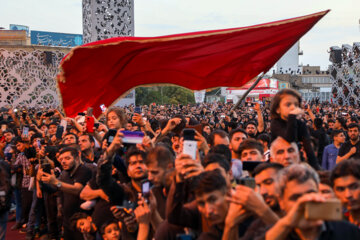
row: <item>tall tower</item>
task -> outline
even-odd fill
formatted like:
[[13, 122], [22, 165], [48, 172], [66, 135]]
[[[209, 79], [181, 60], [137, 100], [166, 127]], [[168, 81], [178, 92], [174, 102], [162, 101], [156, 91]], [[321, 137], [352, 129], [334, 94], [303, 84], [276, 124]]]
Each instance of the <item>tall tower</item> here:
[[[83, 43], [85, 44], [91, 42], [115, 37], [126, 36], [134, 36], [134, 0], [82, 0], [83, 10]], [[135, 104], [135, 90], [133, 90], [114, 105], [121, 106]]]
[[82, 0], [83, 10], [83, 42], [86, 43], [105, 39], [113, 37], [126, 36], [134, 36], [134, 0]]

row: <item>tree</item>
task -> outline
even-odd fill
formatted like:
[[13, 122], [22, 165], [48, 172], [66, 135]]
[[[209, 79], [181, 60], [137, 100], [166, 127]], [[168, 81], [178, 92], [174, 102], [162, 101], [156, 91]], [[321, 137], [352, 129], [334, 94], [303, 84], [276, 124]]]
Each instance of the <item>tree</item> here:
[[194, 95], [192, 91], [188, 89], [182, 87], [174, 86], [160, 86], [158, 87], [139, 87], [135, 89], [136, 94], [136, 98], [135, 100], [137, 105], [148, 105], [154, 102], [158, 104], [182, 104], [195, 103]]

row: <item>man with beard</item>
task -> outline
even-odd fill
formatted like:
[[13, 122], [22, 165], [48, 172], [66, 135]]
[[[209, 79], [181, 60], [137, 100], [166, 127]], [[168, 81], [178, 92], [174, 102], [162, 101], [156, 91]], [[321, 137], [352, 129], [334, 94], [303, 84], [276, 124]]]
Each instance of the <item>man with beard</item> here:
[[247, 139], [247, 135], [246, 131], [240, 128], [231, 131], [229, 135], [230, 141], [229, 148], [231, 151], [232, 156], [231, 165], [232, 173], [235, 179], [240, 179], [242, 174], [242, 162], [240, 161], [241, 157], [239, 150], [239, 147], [242, 142]]
[[95, 141], [93, 137], [88, 134], [84, 134], [79, 137], [79, 144], [82, 156], [82, 160], [91, 163], [97, 163], [98, 160], [100, 156], [101, 155], [94, 151]]
[[42, 182], [49, 184], [58, 189], [61, 193], [61, 207], [63, 219], [64, 235], [64, 239], [70, 240], [74, 239], [82, 239], [82, 236], [71, 229], [71, 224], [70, 219], [74, 213], [81, 211], [80, 206], [82, 202], [79, 196], [81, 191], [86, 184], [92, 176], [91, 171], [87, 167], [80, 163], [79, 154], [78, 150], [76, 148], [66, 147], [60, 151], [58, 159], [60, 162], [63, 169], [59, 179], [56, 178], [53, 171], [49, 174], [44, 172], [40, 169], [42, 176], [41, 179]]
[[359, 131], [359, 125], [354, 123], [352, 123], [348, 125], [348, 132], [349, 140], [342, 144], [342, 145], [339, 150], [337, 160], [336, 158], [336, 163], [338, 163], [346, 159], [352, 158], [356, 158], [356, 159], [360, 158], [360, 152]]
[[333, 170], [331, 174], [331, 181], [335, 194], [341, 201], [344, 207], [346, 207], [345, 217], [352, 223], [360, 227], [360, 162], [357, 160], [351, 159], [349, 160], [345, 160], [338, 164]]
[[264, 122], [263, 117], [259, 103], [255, 103], [253, 109], [257, 114], [257, 118], [258, 124], [257, 124], [253, 121], [248, 122], [246, 125], [245, 130], [247, 133], [249, 138], [257, 139], [255, 138], [264, 131]]
[[[284, 167], [280, 164], [276, 163], [262, 163], [257, 166], [254, 170], [253, 175], [255, 179], [256, 186], [256, 190], [263, 198], [265, 202], [276, 215], [281, 216], [280, 208], [279, 203], [276, 196], [276, 179], [278, 172]], [[267, 231], [267, 226], [264, 221], [259, 218], [254, 221], [249, 227], [244, 236], [241, 240], [250, 239], [254, 239], [263, 235]]]
[[305, 206], [307, 202], [325, 202], [326, 198], [319, 194], [319, 178], [316, 172], [310, 166], [303, 164], [292, 164], [292, 165], [280, 171], [277, 182], [278, 186], [278, 200], [281, 208], [285, 213], [284, 217], [277, 221], [275, 225], [266, 233], [266, 239], [276, 240], [289, 239], [316, 239], [320, 240], [351, 239], [360, 239], [360, 230], [355, 226], [349, 223], [342, 221], [324, 221], [323, 219], [309, 220], [305, 218]]

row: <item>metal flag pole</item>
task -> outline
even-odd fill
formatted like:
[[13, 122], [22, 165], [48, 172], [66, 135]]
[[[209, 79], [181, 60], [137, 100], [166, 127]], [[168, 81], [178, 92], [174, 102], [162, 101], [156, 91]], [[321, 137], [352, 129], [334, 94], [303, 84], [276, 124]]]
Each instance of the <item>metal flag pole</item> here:
[[252, 85], [242, 96], [241, 99], [239, 99], [232, 109], [233, 110], [235, 110], [247, 96], [252, 89], [256, 87], [256, 86], [263, 77], [265, 74], [265, 72], [263, 72]]

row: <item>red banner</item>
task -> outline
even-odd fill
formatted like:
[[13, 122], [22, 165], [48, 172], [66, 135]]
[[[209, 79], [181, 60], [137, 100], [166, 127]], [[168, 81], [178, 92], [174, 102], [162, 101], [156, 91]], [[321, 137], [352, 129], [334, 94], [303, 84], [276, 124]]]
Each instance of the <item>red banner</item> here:
[[162, 84], [173, 84], [196, 90], [223, 86], [234, 87], [240, 87], [261, 73], [269, 70], [285, 52], [319, 21], [329, 11], [324, 11], [315, 14], [279, 21], [248, 27], [198, 32], [157, 37], [119, 37], [98, 41], [73, 48], [69, 54], [65, 56], [60, 65], [61, 73], [58, 77], [58, 85], [63, 108], [67, 116], [73, 117], [79, 112], [85, 110], [90, 106], [94, 108], [94, 114], [97, 118], [101, 113], [99, 105], [104, 104], [108, 106], [112, 104], [134, 87]]

